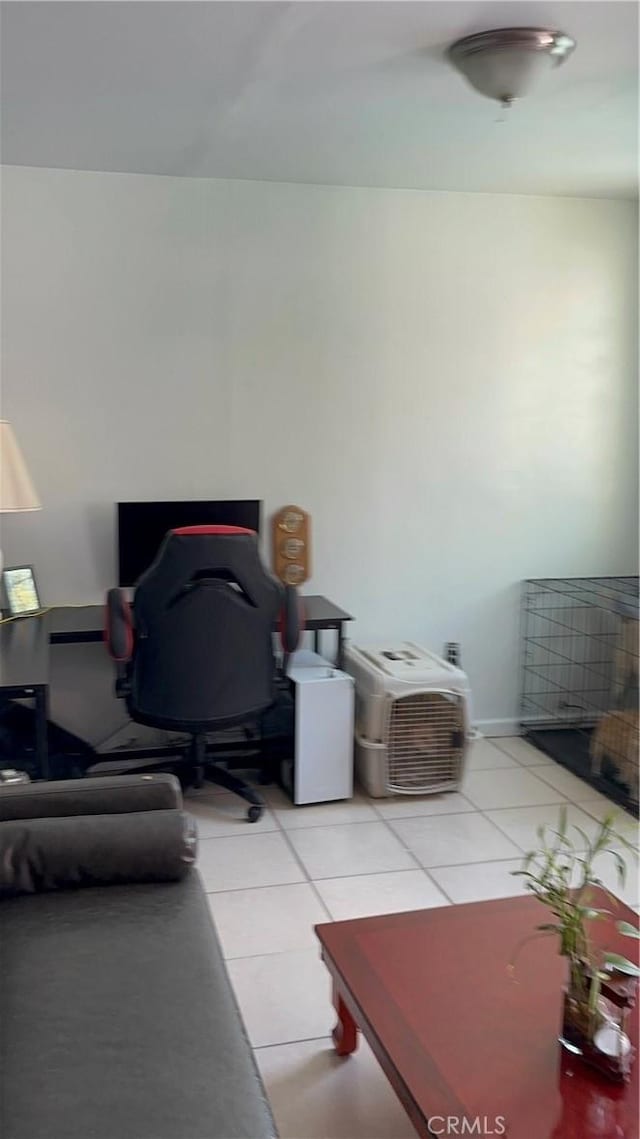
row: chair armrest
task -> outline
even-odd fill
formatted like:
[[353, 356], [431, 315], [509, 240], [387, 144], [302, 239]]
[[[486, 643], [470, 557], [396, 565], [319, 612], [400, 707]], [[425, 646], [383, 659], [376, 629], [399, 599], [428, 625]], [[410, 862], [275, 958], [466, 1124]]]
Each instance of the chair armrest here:
[[131, 664], [134, 647], [134, 632], [131, 608], [123, 590], [113, 587], [106, 595], [104, 637], [107, 649], [116, 666], [115, 694], [117, 698], [127, 699], [131, 690], [130, 680]]
[[131, 659], [134, 645], [133, 623], [130, 605], [122, 589], [112, 587], [107, 594], [105, 612], [105, 641], [110, 654], [116, 663], [125, 663]]
[[285, 585], [284, 598], [280, 618], [279, 630], [284, 653], [287, 657], [296, 650], [302, 633], [304, 629], [304, 613], [301, 600], [295, 586]]

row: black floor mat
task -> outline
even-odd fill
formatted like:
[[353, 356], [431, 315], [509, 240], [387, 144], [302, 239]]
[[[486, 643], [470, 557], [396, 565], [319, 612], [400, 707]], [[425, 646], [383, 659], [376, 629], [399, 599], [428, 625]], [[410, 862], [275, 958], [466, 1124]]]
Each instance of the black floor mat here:
[[637, 818], [639, 815], [638, 804], [631, 799], [628, 787], [615, 779], [613, 768], [604, 760], [602, 774], [592, 776], [589, 750], [591, 731], [572, 728], [528, 730], [525, 734], [527, 739], [536, 747], [591, 785], [614, 802], [629, 811]]

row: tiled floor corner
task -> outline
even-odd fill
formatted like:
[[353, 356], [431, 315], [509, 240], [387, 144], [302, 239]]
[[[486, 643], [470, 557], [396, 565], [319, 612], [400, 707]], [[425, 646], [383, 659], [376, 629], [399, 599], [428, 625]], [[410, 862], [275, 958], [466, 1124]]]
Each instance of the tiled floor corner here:
[[325, 1036], [333, 1028], [334, 1016], [330, 998], [330, 985], [329, 974], [320, 959], [316, 948], [234, 959], [226, 963], [252, 1046], [256, 1048]]
[[281, 831], [263, 833], [247, 831], [250, 824], [246, 824], [242, 834], [231, 837], [205, 838], [199, 843], [198, 864], [207, 893], [288, 884], [305, 880], [305, 875]]
[[330, 915], [332, 920], [346, 920], [361, 917], [448, 905], [448, 898], [422, 868], [356, 876], [348, 876], [321, 880], [316, 883], [317, 890]]
[[272, 1107], [281, 1139], [415, 1139], [416, 1134], [383, 1072], [365, 1041], [361, 1041], [357, 1053], [346, 1059], [337, 1058], [329, 1037], [319, 1039], [258, 1048], [256, 1057]]
[[[198, 821], [200, 836], [199, 866], [233, 985], [267, 1089], [282, 1139], [410, 1139], [415, 1134], [380, 1068], [364, 1041], [356, 1054], [345, 1060], [335, 1056], [329, 1040], [334, 1021], [328, 974], [319, 957], [315, 923], [510, 896], [522, 891], [522, 880], [511, 873], [520, 867], [523, 854], [535, 844], [538, 825], [556, 826], [563, 806], [569, 821], [590, 834], [613, 806], [606, 798], [520, 738], [474, 741], [460, 791], [446, 795], [384, 799], [372, 799], [360, 790], [351, 801], [295, 808], [278, 788], [264, 788], [267, 809], [258, 824], [247, 824], [243, 802], [211, 786], [189, 795], [187, 805]], [[629, 858], [627, 883], [619, 885], [613, 859], [604, 857], [599, 868], [604, 884], [635, 908], [639, 908], [637, 863]], [[636, 820], [620, 811], [617, 830], [637, 845]]]
[[416, 865], [415, 860], [382, 819], [372, 822], [316, 827], [312, 826], [289, 831], [288, 838], [311, 880], [343, 876], [364, 875], [393, 870], [413, 869]]
[[487, 862], [518, 857], [519, 849], [492, 821], [476, 810], [470, 813], [423, 818], [417, 817], [389, 820], [389, 826], [425, 868], [477, 862]]
[[307, 881], [299, 883], [233, 890], [209, 895], [212, 914], [218, 931], [224, 955], [227, 959], [289, 952], [317, 948], [314, 925], [329, 920], [331, 915], [312, 886]]
[[488, 863], [484, 862], [434, 868], [430, 872], [431, 876], [440, 888], [453, 902], [459, 904], [512, 896], [525, 892], [522, 878], [512, 876], [522, 866], [522, 858]]

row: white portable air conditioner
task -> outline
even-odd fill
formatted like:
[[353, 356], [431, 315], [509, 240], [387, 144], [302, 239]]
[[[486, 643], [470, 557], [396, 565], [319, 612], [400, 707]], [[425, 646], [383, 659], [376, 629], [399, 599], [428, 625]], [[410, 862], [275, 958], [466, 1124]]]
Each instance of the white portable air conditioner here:
[[356, 690], [356, 771], [366, 790], [375, 798], [395, 794], [426, 794], [455, 790], [461, 782], [469, 739], [470, 697], [468, 679], [462, 670], [414, 643], [405, 642], [391, 646], [359, 647], [349, 644], [345, 650], [343, 669], [354, 678]]

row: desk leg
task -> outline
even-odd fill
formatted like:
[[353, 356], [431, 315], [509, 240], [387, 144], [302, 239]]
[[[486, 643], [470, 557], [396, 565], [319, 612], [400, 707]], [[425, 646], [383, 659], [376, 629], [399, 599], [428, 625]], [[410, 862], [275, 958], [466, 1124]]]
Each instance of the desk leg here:
[[39, 774], [42, 779], [49, 779], [48, 749], [47, 728], [48, 694], [48, 686], [39, 686], [34, 689], [35, 711], [35, 742], [36, 758]]
[[337, 669], [342, 670], [344, 661], [344, 623], [342, 622], [338, 623], [337, 635], [337, 648], [336, 665]]
[[315, 628], [314, 633], [314, 652], [320, 656], [320, 630]]
[[336, 1051], [338, 1055], [345, 1056], [354, 1052], [358, 1045], [358, 1031], [357, 1026], [345, 1004], [339, 992], [338, 986], [334, 980], [333, 987], [333, 1002], [338, 1017], [338, 1021], [332, 1033], [332, 1037]]

